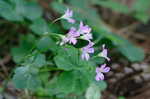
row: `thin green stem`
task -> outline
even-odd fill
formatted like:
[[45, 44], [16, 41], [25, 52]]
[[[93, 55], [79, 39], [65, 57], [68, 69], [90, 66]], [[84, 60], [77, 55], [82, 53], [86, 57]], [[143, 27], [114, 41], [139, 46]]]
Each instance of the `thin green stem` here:
[[53, 21], [52, 20], [52, 24], [53, 24], [61, 19], [61, 18], [62, 17], [58, 18]]
[[62, 34], [54, 33], [47, 33], [42, 36], [55, 36], [62, 37], [63, 35]]
[[102, 38], [100, 35], [94, 42], [94, 44], [97, 44]]

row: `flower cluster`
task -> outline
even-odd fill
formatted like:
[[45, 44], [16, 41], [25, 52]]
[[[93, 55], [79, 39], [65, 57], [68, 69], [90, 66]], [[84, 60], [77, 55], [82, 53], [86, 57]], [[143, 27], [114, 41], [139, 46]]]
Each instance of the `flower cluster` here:
[[[92, 29], [87, 25], [84, 25], [82, 21], [81, 21], [78, 29], [74, 28], [76, 27], [71, 27], [69, 31], [66, 36], [62, 38], [62, 42], [59, 44], [62, 45], [67, 43], [75, 45], [77, 42], [77, 40], [78, 38], [83, 39], [88, 41], [89, 43], [88, 45], [82, 48], [81, 49], [82, 53], [81, 58], [84, 60], [89, 60], [90, 56], [89, 54], [92, 53], [94, 53], [94, 49], [93, 47], [94, 43], [91, 41], [93, 38], [91, 32]], [[75, 21], [72, 17], [73, 15], [73, 11], [72, 11], [68, 9], [67, 9], [65, 13], [62, 17], [64, 19], [65, 19], [70, 23], [75, 23]]]
[[[66, 35], [66, 36], [63, 37], [61, 42], [60, 45], [66, 44], [67, 43], [75, 45], [77, 42], [77, 40], [78, 38], [86, 40], [89, 42], [88, 45], [84, 46], [86, 47], [81, 48], [82, 53], [81, 58], [82, 59], [88, 61], [90, 59], [90, 55], [88, 55], [94, 53], [94, 47], [93, 49], [94, 44], [91, 40], [93, 39], [91, 32], [92, 30], [88, 25], [84, 25], [82, 21], [81, 21], [79, 26], [77, 30], [75, 27], [71, 27], [69, 31]], [[96, 81], [104, 80], [104, 74], [102, 73], [106, 73], [110, 71], [110, 67], [107, 67], [106, 64], [102, 64], [101, 67], [97, 67], [96, 70], [96, 78], [95, 76]], [[72, 17], [73, 15], [73, 11], [68, 9], [67, 9], [65, 13], [61, 18], [66, 19], [69, 23], [73, 23], [72, 24], [76, 22]], [[99, 57], [103, 57], [104, 58], [108, 61], [110, 61], [110, 58], [106, 55], [108, 54], [108, 50], [105, 48], [105, 44], [103, 44], [102, 47], [102, 52], [98, 54]]]
[[79, 29], [74, 28], [76, 27], [71, 27], [69, 31], [65, 37], [63, 37], [61, 44], [62, 45], [66, 43], [73, 44], [74, 46], [77, 42], [77, 39], [80, 38], [88, 41], [91, 42], [90, 40], [93, 38], [91, 32], [91, 28], [87, 25], [84, 26], [82, 20], [80, 23]]
[[93, 39], [91, 32], [91, 28], [87, 25], [84, 25], [82, 21], [81, 21], [78, 29], [74, 28], [76, 27], [71, 27], [69, 31], [65, 37], [63, 37], [61, 44], [62, 45], [67, 43], [75, 45], [77, 43], [77, 39], [80, 38], [88, 41], [90, 43], [88, 45], [82, 48], [81, 47], [82, 53], [81, 58], [84, 60], [89, 60], [90, 56], [89, 54], [92, 53], [94, 53], [94, 48], [92, 48], [94, 44], [91, 40]]
[[[95, 76], [96, 81], [104, 80], [104, 74], [102, 73], [106, 73], [110, 71], [110, 67], [107, 67], [106, 64], [102, 64], [101, 66], [96, 68], [96, 78]], [[103, 57], [104, 58], [108, 61], [110, 61], [110, 58], [106, 55], [108, 55], [108, 51], [105, 47], [105, 44], [103, 44], [102, 47], [102, 52], [99, 54], [98, 55], [99, 57]]]

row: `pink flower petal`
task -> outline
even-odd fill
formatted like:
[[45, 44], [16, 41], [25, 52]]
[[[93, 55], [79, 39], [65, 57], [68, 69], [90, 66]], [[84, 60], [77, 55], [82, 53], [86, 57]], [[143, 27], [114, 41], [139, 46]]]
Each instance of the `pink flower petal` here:
[[103, 72], [106, 73], [110, 71], [110, 67], [107, 67], [103, 69]]
[[102, 71], [106, 66], [106, 64], [102, 64], [100, 68]]
[[96, 81], [104, 80], [104, 75], [101, 73], [97, 73], [96, 78], [95, 76]]
[[96, 81], [100, 81], [100, 79], [98, 75], [96, 75], [95, 78]]
[[75, 24], [75, 20], [71, 17], [73, 16], [73, 11], [67, 8], [67, 10], [66, 10], [64, 15], [60, 18], [65, 19], [68, 21], [68, 22], [73, 24], [74, 22]]
[[87, 25], [84, 26], [83, 22], [81, 20], [80, 24], [79, 29], [80, 34], [84, 34], [89, 33], [91, 32], [91, 28]]
[[96, 73], [99, 73], [100, 71], [100, 67], [96, 67]]
[[82, 51], [82, 57], [81, 55], [82, 59], [89, 60], [90, 56], [89, 54], [92, 53], [94, 53], [94, 48], [92, 48], [92, 47], [94, 43], [90, 42], [89, 43], [89, 44], [81, 49]]
[[71, 37], [70, 39], [69, 37], [69, 42], [71, 45], [71, 42], [74, 46], [77, 42], [76, 38]]
[[110, 67], [107, 67], [106, 64], [103, 64], [102, 66], [101, 64], [100, 71], [101, 72], [105, 73], [110, 71]]
[[100, 52], [100, 56], [104, 58], [108, 61], [110, 61], [110, 58], [106, 55], [108, 54], [108, 50], [105, 48], [105, 44], [103, 44], [102, 47], [103, 49], [101, 53]]
[[88, 53], [83, 52], [81, 56], [82, 59], [85, 60], [89, 60], [90, 57]]
[[75, 24], [75, 20], [71, 18], [68, 18], [68, 22], [73, 24], [74, 22]]
[[90, 53], [94, 53], [94, 48], [91, 48], [87, 49], [87, 52]]

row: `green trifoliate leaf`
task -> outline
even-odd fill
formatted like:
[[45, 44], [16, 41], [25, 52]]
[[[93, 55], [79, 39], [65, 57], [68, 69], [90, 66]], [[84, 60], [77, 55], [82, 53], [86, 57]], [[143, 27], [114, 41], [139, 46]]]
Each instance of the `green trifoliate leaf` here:
[[56, 53], [59, 47], [54, 40], [53, 40], [49, 37], [47, 36], [42, 37], [39, 41], [38, 40], [37, 47], [40, 51], [45, 52], [49, 50], [50, 50]]
[[41, 67], [45, 65], [46, 65], [46, 59], [45, 55], [41, 54], [38, 54], [35, 59], [33, 63], [33, 65], [37, 67]]
[[99, 88], [98, 88], [93, 82], [87, 90], [85, 95], [86, 99], [100, 99], [101, 96]]
[[30, 25], [30, 29], [36, 34], [39, 35], [45, 35], [43, 34], [51, 32], [49, 27], [46, 21], [45, 20], [40, 18], [41, 19], [34, 20], [32, 25]]
[[61, 49], [58, 51], [58, 55], [54, 58], [56, 64], [58, 68], [66, 70], [71, 70], [77, 68], [79, 66], [78, 61], [79, 63], [79, 59], [78, 50], [77, 49], [70, 46], [69, 47], [65, 47]]
[[16, 88], [23, 89], [27, 89], [35, 91], [35, 90], [41, 86], [41, 82], [38, 76], [37, 77], [38, 70], [35, 68], [34, 68], [27, 66], [21, 66], [23, 67], [18, 67], [15, 71], [15, 73], [13, 77], [13, 82]]

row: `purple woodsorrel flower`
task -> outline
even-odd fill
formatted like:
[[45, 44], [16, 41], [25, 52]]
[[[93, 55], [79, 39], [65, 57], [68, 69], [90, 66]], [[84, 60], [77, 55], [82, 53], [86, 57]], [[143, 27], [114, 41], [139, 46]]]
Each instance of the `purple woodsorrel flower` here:
[[77, 37], [81, 36], [80, 35], [77, 31], [76, 33], [76, 28], [72, 27], [71, 27], [68, 33], [63, 39], [60, 45], [62, 45], [68, 42], [70, 43], [68, 44], [73, 44], [74, 46], [77, 42]]
[[66, 9], [65, 14], [60, 18], [66, 19], [68, 22], [73, 24], [74, 22], [75, 24], [75, 20], [71, 17], [73, 16], [73, 11], [67, 8], [67, 11]]
[[89, 41], [92, 39], [93, 39], [91, 32], [91, 28], [87, 25], [84, 25], [82, 21], [81, 20], [79, 28], [77, 32], [78, 32], [82, 35], [81, 38]]
[[91, 32], [91, 28], [87, 25], [84, 26], [83, 22], [81, 20], [78, 32], [81, 34], [86, 34]]
[[101, 67], [97, 67], [96, 70], [96, 76], [95, 77], [96, 81], [104, 80], [104, 74], [102, 73], [106, 73], [110, 71], [110, 67], [107, 67], [106, 64], [102, 64], [104, 65], [101, 65]]
[[94, 53], [94, 48], [91, 47], [95, 44], [93, 42], [89, 42], [89, 44], [81, 49], [82, 51], [81, 59], [82, 57], [83, 61], [85, 58], [85, 60], [89, 60], [90, 56], [89, 54], [92, 53]]
[[102, 51], [99, 55], [101, 57], [103, 57], [109, 61], [110, 61], [110, 58], [106, 55], [108, 54], [108, 50], [105, 48], [105, 44], [103, 44], [102, 47], [103, 48]]

